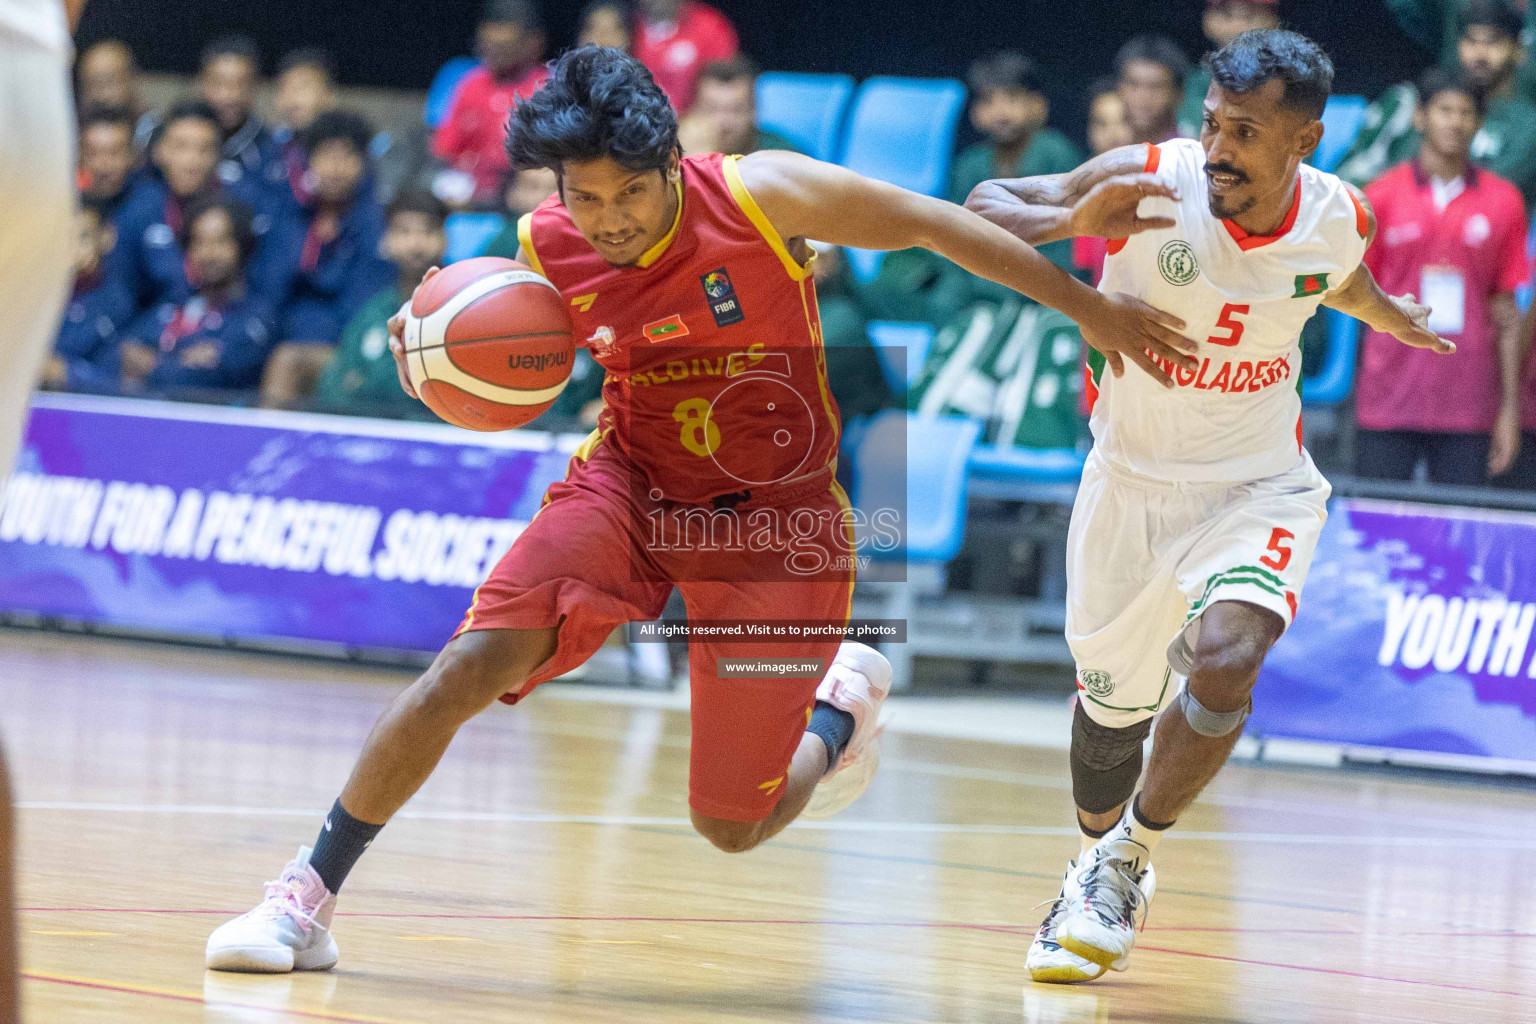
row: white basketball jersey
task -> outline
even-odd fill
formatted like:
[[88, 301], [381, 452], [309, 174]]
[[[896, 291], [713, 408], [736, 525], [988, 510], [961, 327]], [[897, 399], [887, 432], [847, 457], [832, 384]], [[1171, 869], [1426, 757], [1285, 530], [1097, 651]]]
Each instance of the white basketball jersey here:
[[1135, 473], [1164, 480], [1249, 481], [1285, 473], [1300, 461], [1300, 332], [1328, 291], [1341, 287], [1359, 265], [1366, 249], [1367, 215], [1338, 177], [1302, 165], [1294, 206], [1273, 236], [1249, 236], [1237, 224], [1214, 217], [1208, 208], [1204, 152], [1199, 141], [1180, 139], [1150, 147], [1147, 170], [1178, 190], [1180, 200], [1148, 199], [1141, 204], [1142, 216], [1172, 216], [1175, 226], [1110, 242], [1100, 291], [1128, 293], [1185, 321], [1184, 335], [1198, 342], [1198, 370], [1171, 369], [1177, 386], [1168, 390], [1128, 361], [1123, 378], [1101, 371], [1102, 358], [1093, 352], [1090, 373], [1091, 428], [1100, 456]]

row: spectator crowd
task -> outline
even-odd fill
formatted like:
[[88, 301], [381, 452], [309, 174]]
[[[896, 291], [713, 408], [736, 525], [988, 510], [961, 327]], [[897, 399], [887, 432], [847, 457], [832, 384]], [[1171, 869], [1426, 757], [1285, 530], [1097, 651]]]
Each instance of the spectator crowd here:
[[[556, 191], [551, 171], [512, 172], [502, 143], [509, 111], [543, 82], [550, 43], [534, 0], [487, 0], [475, 36], [476, 58], [425, 138], [379, 131], [341, 101], [336, 60], [320, 49], [296, 49], [279, 60], [263, 117], [264, 55], [243, 36], [210, 42], [188, 94], [160, 110], [146, 109], [133, 52], [115, 39], [90, 45], [77, 58], [80, 206], [74, 291], [43, 384], [49, 388], [405, 417], [429, 415], [398, 389], [384, 325], [427, 269], [449, 257], [449, 217], [466, 212], [501, 215], [476, 251], [510, 258], [517, 250], [516, 219]], [[1370, 197], [1379, 228], [1366, 262], [1391, 294], [1415, 294], [1435, 309], [1432, 327], [1459, 345], [1454, 360], [1408, 351], [1369, 331], [1362, 337], [1355, 404], [1357, 472], [1376, 477], [1536, 488], [1536, 359], [1532, 358], [1526, 207], [1536, 196], [1536, 4], [1521, 0], [1385, 0], [1399, 28], [1424, 49], [1429, 71], [1374, 98], [1336, 171]], [[1069, 325], [924, 250], [890, 253], [872, 278], [855, 279], [842, 252], [827, 247], [815, 264], [835, 395], [847, 417], [903, 401], [887, 389], [867, 337], [870, 320], [925, 321], [937, 339], [905, 399], [912, 409], [989, 417], [996, 443], [1070, 446], [1081, 432], [1079, 348]], [[1069, 172], [1087, 157], [1122, 146], [1199, 135], [1210, 78], [1171, 39], [1143, 34], [1129, 40], [1090, 89], [1082, 135], [1058, 131], [1035, 62], [1017, 49], [989, 53], [969, 69], [969, 122], [978, 140], [954, 156], [947, 197], [960, 203], [981, 180]], [[685, 152], [795, 148], [757, 123], [756, 66], [722, 13], [696, 0], [595, 0], [582, 11], [577, 42], [623, 47], [645, 64], [679, 110]], [[1248, 30], [1281, 24], [1282, 0], [1206, 0], [1202, 27], [1213, 49]], [[600, 402], [601, 371], [583, 351], [552, 419], [592, 419]], [[1092, 281], [1102, 273], [1105, 240], [1081, 238], [1042, 247], [1055, 263]]]

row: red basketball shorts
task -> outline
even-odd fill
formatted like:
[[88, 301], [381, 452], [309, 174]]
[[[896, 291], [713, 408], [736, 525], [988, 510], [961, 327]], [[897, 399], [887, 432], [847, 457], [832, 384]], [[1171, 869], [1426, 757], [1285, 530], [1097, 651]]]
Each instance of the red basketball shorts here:
[[[684, 536], [675, 529], [682, 506], [654, 501], [634, 481], [634, 469], [616, 445], [607, 440], [586, 444], [572, 459], [565, 479], [550, 486], [539, 512], [478, 590], [458, 634], [469, 630], [558, 628], [557, 650], [520, 691], [500, 698], [513, 704], [538, 685], [583, 664], [621, 623], [658, 618], [674, 584], [686, 602], [689, 621], [817, 620], [844, 623], [849, 615], [854, 573], [846, 497], [829, 475], [808, 494], [772, 497], [773, 505], [746, 501], [731, 511], [743, 522], [794, 521], [795, 570], [786, 572], [786, 554], [714, 535], [715, 544], [701, 545], [702, 530]], [[762, 821], [779, 801], [792, 757], [807, 725], [819, 679], [721, 679], [717, 670], [718, 658], [817, 658], [830, 665], [841, 642], [835, 637], [792, 642], [734, 642], [720, 638], [690, 641], [691, 720], [690, 805], [705, 816], [743, 822]], [[699, 524], [710, 510], [691, 507]]]

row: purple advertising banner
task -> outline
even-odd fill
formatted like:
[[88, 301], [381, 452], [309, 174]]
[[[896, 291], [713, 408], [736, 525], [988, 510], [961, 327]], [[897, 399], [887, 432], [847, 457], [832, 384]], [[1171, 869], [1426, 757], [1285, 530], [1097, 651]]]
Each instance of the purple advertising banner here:
[[38, 396], [34, 405], [24, 449], [0, 499], [0, 611], [202, 638], [332, 644], [361, 649], [436, 652], [456, 628], [476, 587], [535, 513], [547, 484], [561, 477], [579, 437], [526, 430], [482, 436], [448, 426], [74, 396]]
[[1259, 680], [1250, 732], [1258, 735], [1536, 763], [1536, 652], [1532, 644], [1536, 615], [1536, 514], [1444, 507], [1360, 499], [1336, 499], [1319, 545], [1294, 626], [1269, 657]]

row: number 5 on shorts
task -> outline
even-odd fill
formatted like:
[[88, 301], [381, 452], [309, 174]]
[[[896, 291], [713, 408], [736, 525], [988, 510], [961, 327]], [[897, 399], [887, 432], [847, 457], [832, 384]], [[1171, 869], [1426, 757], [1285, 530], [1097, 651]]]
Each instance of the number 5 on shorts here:
[[1262, 564], [1277, 572], [1283, 571], [1288, 565], [1292, 556], [1292, 549], [1284, 543], [1293, 540], [1295, 536], [1292, 532], [1275, 526], [1272, 531], [1267, 549], [1273, 556], [1267, 555], [1258, 559]]

